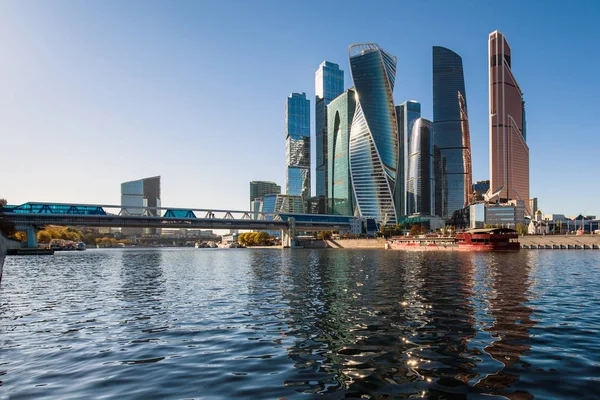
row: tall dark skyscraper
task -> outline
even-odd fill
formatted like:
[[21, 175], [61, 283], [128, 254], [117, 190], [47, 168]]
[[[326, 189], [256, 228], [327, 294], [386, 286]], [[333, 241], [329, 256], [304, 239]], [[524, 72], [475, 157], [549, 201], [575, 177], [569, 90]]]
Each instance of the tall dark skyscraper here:
[[349, 146], [350, 144], [350, 131], [352, 122], [356, 108], [356, 94], [353, 89], [349, 89], [336, 98], [327, 106], [328, 126], [328, 175], [329, 179], [327, 192], [328, 202], [328, 213], [332, 214], [347, 215], [353, 215], [354, 207], [352, 185], [350, 171]]
[[350, 164], [353, 188], [358, 209], [361, 216], [374, 218], [378, 223], [395, 224], [397, 220], [393, 194], [395, 185], [398, 160], [398, 137], [396, 115], [392, 93], [395, 82], [397, 59], [373, 43], [351, 45], [349, 51], [350, 67], [357, 97], [357, 105], [351, 128], [350, 143]]
[[464, 78], [462, 60], [460, 56], [447, 48], [435, 46], [433, 50], [433, 145], [434, 161], [435, 201], [433, 213], [445, 219], [451, 219], [453, 212], [468, 205], [471, 193], [471, 149]]
[[287, 166], [286, 181], [286, 194], [294, 196], [301, 196], [304, 202], [310, 197], [311, 189], [310, 170], [311, 166], [310, 151], [310, 102], [306, 97], [305, 93], [292, 93], [288, 98], [286, 104], [286, 162]]
[[326, 61], [322, 62], [315, 74], [315, 126], [316, 148], [316, 196], [326, 196], [328, 183], [328, 128], [327, 105], [344, 91], [344, 74], [337, 64]]
[[486, 197], [492, 199], [499, 197], [501, 201], [516, 200], [524, 200], [526, 216], [531, 214], [529, 203], [529, 150], [526, 140], [526, 126], [523, 94], [512, 72], [512, 66], [511, 49], [505, 37], [499, 31], [494, 31], [489, 36], [489, 104], [490, 126], [490, 189]]

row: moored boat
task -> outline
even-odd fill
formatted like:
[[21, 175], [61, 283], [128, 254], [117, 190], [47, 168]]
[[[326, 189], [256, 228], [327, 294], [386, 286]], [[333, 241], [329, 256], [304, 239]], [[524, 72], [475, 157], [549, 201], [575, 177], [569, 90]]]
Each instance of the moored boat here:
[[516, 230], [505, 228], [487, 228], [483, 229], [472, 229], [465, 232], [458, 233], [454, 236], [443, 236], [427, 235], [416, 237], [397, 237], [387, 241], [387, 248], [396, 250], [419, 251], [475, 251], [479, 252], [502, 251], [520, 251], [520, 245], [518, 241], [518, 236]]

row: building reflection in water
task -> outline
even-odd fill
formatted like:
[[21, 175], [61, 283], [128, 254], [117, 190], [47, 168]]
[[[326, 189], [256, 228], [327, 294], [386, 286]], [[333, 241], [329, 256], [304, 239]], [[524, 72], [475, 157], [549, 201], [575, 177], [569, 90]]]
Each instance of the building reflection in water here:
[[256, 323], [270, 324], [270, 332], [279, 338], [276, 344], [285, 350], [294, 367], [283, 379], [284, 385], [298, 392], [338, 397], [427, 396], [435, 398], [465, 398], [473, 394], [497, 394], [527, 398], [527, 393], [513, 388], [519, 377], [512, 369], [528, 346], [523, 343], [532, 324], [530, 310], [524, 305], [527, 300], [529, 265], [523, 266], [521, 256], [460, 253], [435, 253], [364, 251], [327, 251], [311, 250], [281, 255], [280, 266], [272, 267], [273, 259], [267, 260], [258, 255], [253, 265], [253, 278], [250, 288], [249, 312], [256, 313]]
[[527, 305], [530, 295], [531, 254], [520, 255], [514, 254], [506, 254], [492, 255], [493, 259], [488, 264], [489, 272], [492, 277], [491, 290], [489, 300], [489, 313], [493, 318], [493, 323], [486, 329], [492, 336], [493, 342], [482, 350], [496, 361], [494, 366], [495, 372], [491, 372], [477, 382], [474, 386], [487, 392], [496, 393], [514, 399], [530, 399], [534, 396], [523, 390], [519, 390], [518, 383], [521, 369], [531, 366], [521, 359], [531, 347], [528, 343], [531, 329], [535, 326], [536, 321], [532, 319], [533, 310]]
[[163, 256], [161, 250], [140, 250], [138, 249], [134, 251], [123, 250], [121, 254], [121, 269], [120, 273], [121, 281], [121, 285], [117, 293], [117, 298], [130, 303], [146, 303], [155, 301], [159, 302], [164, 298], [165, 292], [165, 279], [162, 268]]

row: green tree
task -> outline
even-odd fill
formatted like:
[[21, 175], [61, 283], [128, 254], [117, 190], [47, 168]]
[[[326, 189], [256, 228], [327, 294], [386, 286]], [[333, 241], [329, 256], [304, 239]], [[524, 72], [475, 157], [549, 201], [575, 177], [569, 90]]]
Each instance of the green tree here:
[[269, 239], [269, 235], [265, 232], [257, 232], [254, 238], [256, 246], [257, 245], [263, 246], [267, 244]]

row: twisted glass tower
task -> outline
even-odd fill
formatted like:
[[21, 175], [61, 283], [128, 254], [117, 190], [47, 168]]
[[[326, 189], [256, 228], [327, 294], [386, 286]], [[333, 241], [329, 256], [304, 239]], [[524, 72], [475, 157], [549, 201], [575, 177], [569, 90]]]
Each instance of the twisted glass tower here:
[[433, 50], [433, 131], [435, 190], [435, 201], [434, 214], [446, 219], [452, 218], [453, 212], [468, 205], [472, 182], [471, 173], [470, 138], [462, 58], [453, 51], [443, 47], [435, 46]]
[[349, 49], [349, 58], [351, 71], [356, 93], [356, 111], [352, 122], [350, 136], [350, 170], [357, 208], [361, 216], [373, 218], [381, 224], [395, 224], [397, 220], [393, 194], [394, 190], [398, 160], [398, 137], [396, 115], [392, 94], [394, 87], [397, 59], [373, 43], [351, 45]]

